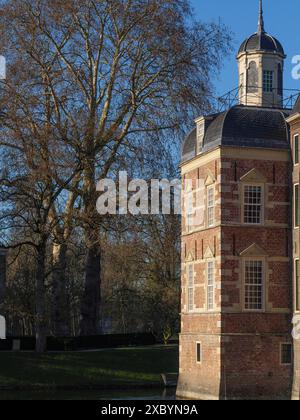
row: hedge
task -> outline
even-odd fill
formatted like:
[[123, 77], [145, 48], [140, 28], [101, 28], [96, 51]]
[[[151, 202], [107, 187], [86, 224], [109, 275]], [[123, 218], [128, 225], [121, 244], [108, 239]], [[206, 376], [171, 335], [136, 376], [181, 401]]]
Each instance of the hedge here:
[[[121, 334], [113, 335], [84, 336], [80, 337], [47, 337], [47, 351], [60, 351], [94, 350], [96, 349], [122, 347], [135, 346], [147, 346], [156, 344], [156, 339], [152, 334], [144, 333], [140, 333], [136, 334], [129, 334], [123, 335]], [[35, 337], [9, 337], [5, 340], [0, 340], [0, 351], [9, 351], [13, 350], [13, 344], [14, 340], [20, 340], [20, 351], [34, 351], [36, 341]]]

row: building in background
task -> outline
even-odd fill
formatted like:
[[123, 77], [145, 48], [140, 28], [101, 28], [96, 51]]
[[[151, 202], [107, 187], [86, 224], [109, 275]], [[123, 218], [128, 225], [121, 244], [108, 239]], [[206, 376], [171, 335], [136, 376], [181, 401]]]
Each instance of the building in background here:
[[[279, 41], [265, 32], [262, 4], [260, 0], [258, 31], [241, 44], [237, 57], [239, 72], [239, 104], [219, 114], [202, 117], [196, 120], [196, 126], [184, 142], [182, 158], [182, 174], [184, 185], [189, 185], [188, 198], [192, 208], [183, 219], [182, 246], [182, 301], [180, 351], [180, 375], [177, 393], [179, 397], [199, 399], [241, 399], [291, 398], [294, 378], [294, 398], [299, 398], [300, 370], [299, 357], [300, 343], [295, 342], [293, 360], [292, 315], [299, 310], [299, 144], [298, 130], [300, 126], [299, 101], [294, 110], [283, 109], [283, 77], [285, 53]], [[290, 124], [292, 124], [292, 139], [294, 163], [291, 158]], [[199, 193], [205, 196], [204, 204], [198, 202]], [[294, 167], [294, 186], [291, 180]], [[291, 213], [292, 206], [294, 210], [293, 219]], [[192, 180], [192, 185], [184, 181]]]

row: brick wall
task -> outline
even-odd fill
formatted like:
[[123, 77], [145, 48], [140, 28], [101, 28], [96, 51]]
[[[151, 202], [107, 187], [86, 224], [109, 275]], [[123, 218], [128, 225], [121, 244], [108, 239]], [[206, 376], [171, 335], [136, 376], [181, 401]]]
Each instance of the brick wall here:
[[[257, 150], [257, 159], [247, 159], [246, 152], [226, 153], [222, 150], [218, 159], [213, 151], [214, 160], [210, 161], [207, 157], [205, 163], [199, 160], [199, 167], [190, 171], [183, 167], [184, 178], [196, 181], [198, 177], [206, 177], [213, 172], [216, 195], [215, 227], [208, 229], [205, 223], [191, 231], [187, 230], [183, 219], [182, 304], [182, 326], [180, 348], [180, 376], [178, 390], [179, 396], [201, 399], [210, 398], [281, 398], [290, 396], [292, 376], [291, 366], [280, 366], [280, 343], [291, 342], [291, 286], [290, 233], [291, 217], [289, 173], [290, 165], [288, 154], [284, 152], [273, 153], [272, 159], [268, 158], [266, 151]], [[243, 256], [260, 249], [266, 266], [265, 311], [260, 313], [249, 313], [244, 310], [243, 289]], [[261, 226], [245, 226], [242, 222], [242, 200], [243, 184], [258, 182], [264, 185], [265, 212], [264, 217], [265, 223]], [[206, 264], [210, 254], [215, 262], [215, 310], [211, 312], [207, 311]], [[188, 312], [187, 294], [188, 266], [191, 262], [195, 268], [195, 307], [193, 313]], [[196, 341], [201, 342], [203, 350], [203, 362], [197, 365], [196, 356]]]
[[[300, 399], [300, 340], [294, 340], [294, 371], [293, 394], [293, 399], [298, 400]], [[295, 262], [300, 256], [299, 254], [300, 232], [299, 228], [295, 228], [293, 231], [293, 287], [294, 292], [296, 291], [296, 281], [294, 267], [295, 269]], [[294, 137], [297, 133], [300, 137], [300, 118], [296, 118], [293, 122], [290, 123], [291, 127], [291, 148], [294, 153]], [[300, 183], [300, 165], [294, 166], [293, 164], [293, 171], [292, 176], [293, 186]], [[293, 304], [294, 310], [294, 316], [300, 317], [300, 313], [296, 312], [296, 292], [294, 294]]]

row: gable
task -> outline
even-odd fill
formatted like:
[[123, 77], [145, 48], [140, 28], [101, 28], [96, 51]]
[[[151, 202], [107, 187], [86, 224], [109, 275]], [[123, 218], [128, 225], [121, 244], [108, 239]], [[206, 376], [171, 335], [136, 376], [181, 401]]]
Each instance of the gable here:
[[213, 175], [209, 172], [209, 174], [206, 179], [205, 181], [205, 185], [206, 187], [214, 184], [215, 183], [215, 179]]
[[240, 256], [245, 257], [259, 257], [268, 256], [267, 252], [265, 250], [255, 243], [253, 244], [240, 253]]
[[194, 261], [194, 257], [192, 253], [190, 252], [189, 252], [186, 258], [186, 262], [189, 262], [187, 263], [192, 262]]
[[240, 179], [241, 182], [250, 183], [265, 183], [267, 180], [264, 175], [262, 175], [260, 171], [255, 168], [254, 168], [243, 176]]
[[214, 254], [211, 248], [209, 246], [206, 250], [205, 254], [204, 255], [204, 259], [210, 259], [214, 258]]

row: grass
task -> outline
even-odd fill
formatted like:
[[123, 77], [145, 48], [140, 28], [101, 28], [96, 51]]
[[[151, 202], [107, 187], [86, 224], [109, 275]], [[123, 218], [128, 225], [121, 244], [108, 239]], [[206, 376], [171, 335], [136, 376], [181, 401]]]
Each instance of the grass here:
[[174, 346], [158, 346], [156, 347], [116, 349], [87, 353], [51, 353], [40, 355], [33, 353], [0, 353], [0, 388], [30, 389], [39, 387], [68, 388], [97, 388], [145, 386], [161, 386], [160, 374], [164, 372], [178, 372], [178, 348]]

